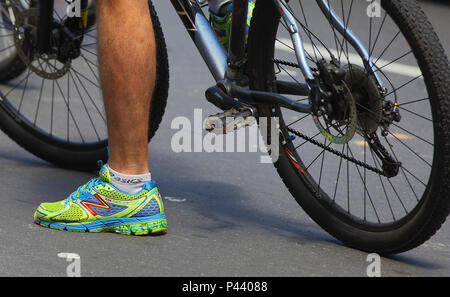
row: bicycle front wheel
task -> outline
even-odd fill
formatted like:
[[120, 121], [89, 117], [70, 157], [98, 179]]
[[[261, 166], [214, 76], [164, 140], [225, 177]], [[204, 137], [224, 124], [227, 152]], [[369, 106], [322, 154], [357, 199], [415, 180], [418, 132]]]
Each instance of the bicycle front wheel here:
[[[387, 254], [403, 252], [418, 246], [430, 238], [442, 225], [450, 211], [450, 201], [447, 196], [450, 189], [450, 116], [449, 112], [450, 68], [443, 49], [430, 23], [416, 1], [392, 0], [378, 2], [331, 0], [328, 3], [355, 34], [359, 36], [373, 58], [375, 70], [387, 90], [380, 90], [372, 72], [349, 43], [332, 25], [331, 20], [322, 13], [315, 1], [289, 1], [289, 9], [297, 19], [304, 38], [307, 58], [319, 81], [325, 69], [342, 69], [346, 72], [342, 81], [335, 82], [347, 90], [346, 96], [331, 102], [333, 113], [320, 116], [298, 114], [292, 111], [274, 106], [260, 106], [258, 116], [279, 118], [280, 128], [279, 157], [275, 165], [279, 174], [295, 199], [314, 221], [332, 235], [347, 245], [362, 250]], [[302, 79], [295, 57], [294, 48], [290, 40], [289, 28], [280, 17], [280, 12], [272, 1], [257, 1], [249, 34], [248, 55], [248, 69], [252, 89], [277, 92], [277, 81], [286, 81], [301, 85]], [[307, 101], [308, 98], [297, 97], [297, 101]], [[274, 141], [268, 138], [268, 146]]]
[[[97, 27], [95, 23], [95, 9], [90, 7], [87, 27], [81, 32], [83, 41], [79, 49], [80, 53], [77, 58], [64, 59], [57, 55], [68, 48], [59, 48], [58, 54], [40, 54], [33, 50], [32, 34], [36, 29], [37, 9], [30, 6], [30, 0], [12, 1], [0, 1], [0, 127], [7, 135], [21, 146], [38, 157], [62, 167], [85, 170], [97, 169], [97, 160], [107, 161], [108, 134], [98, 69], [97, 44]], [[159, 20], [151, 1], [148, 1], [153, 24], [157, 53], [157, 78], [151, 102], [149, 129], [149, 140], [154, 136], [162, 120], [167, 102], [169, 83], [169, 66], [165, 40]], [[55, 26], [62, 26], [69, 30], [70, 23], [65, 13], [66, 3], [55, 3], [54, 20]], [[56, 48], [63, 46], [52, 40]]]

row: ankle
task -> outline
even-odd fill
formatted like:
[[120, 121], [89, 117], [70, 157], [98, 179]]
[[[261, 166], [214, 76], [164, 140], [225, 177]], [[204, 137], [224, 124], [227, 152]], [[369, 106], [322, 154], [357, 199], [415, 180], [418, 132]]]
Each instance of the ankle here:
[[118, 163], [111, 160], [108, 163], [108, 168], [120, 173], [128, 175], [137, 175], [148, 174], [149, 170], [148, 163], [146, 162], [135, 163], [129, 162]]
[[139, 192], [143, 189], [144, 184], [152, 180], [150, 172], [148, 172], [141, 174], [130, 174], [117, 171], [108, 166], [107, 164], [111, 180], [111, 184], [119, 190], [125, 193], [130, 194], [135, 194]]

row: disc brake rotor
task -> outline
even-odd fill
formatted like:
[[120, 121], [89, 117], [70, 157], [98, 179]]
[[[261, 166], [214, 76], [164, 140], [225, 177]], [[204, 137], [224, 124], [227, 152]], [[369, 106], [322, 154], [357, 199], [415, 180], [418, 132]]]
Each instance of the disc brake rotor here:
[[382, 97], [376, 83], [372, 77], [368, 75], [366, 70], [359, 66], [353, 64], [344, 66], [347, 71], [345, 79], [346, 84], [351, 91], [355, 102], [357, 106], [358, 122], [357, 128], [359, 133], [365, 133], [369, 134], [374, 133], [380, 125], [382, 114]]
[[44, 78], [54, 80], [61, 78], [70, 70], [71, 64], [71, 59], [64, 63], [57, 61], [57, 54], [50, 55], [34, 53], [30, 54], [25, 50], [28, 46], [24, 42], [28, 42], [25, 37], [25, 31], [27, 30], [35, 35], [37, 29], [36, 25], [31, 22], [31, 20], [36, 20], [38, 16], [38, 10], [33, 8], [24, 10], [18, 9], [17, 7], [13, 7], [14, 13], [16, 19], [14, 25], [14, 40], [18, 54], [22, 61], [29, 69], [31, 71]]
[[344, 93], [343, 97], [345, 106], [345, 115], [342, 120], [337, 120], [331, 119], [325, 114], [322, 116], [312, 115], [313, 119], [316, 126], [319, 130], [322, 135], [332, 143], [341, 144], [345, 144], [349, 142], [353, 138], [355, 134], [357, 129], [358, 121], [357, 110], [355, 100], [349, 88], [345, 82], [341, 82], [343, 83]]

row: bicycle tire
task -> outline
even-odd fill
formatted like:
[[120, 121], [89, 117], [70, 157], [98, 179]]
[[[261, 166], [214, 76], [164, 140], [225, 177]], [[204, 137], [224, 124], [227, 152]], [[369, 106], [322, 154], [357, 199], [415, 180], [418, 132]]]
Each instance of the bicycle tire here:
[[[280, 137], [279, 158], [274, 164], [278, 173], [296, 201], [319, 226], [346, 245], [363, 251], [390, 254], [405, 252], [422, 244], [437, 232], [445, 221], [450, 211], [450, 201], [447, 196], [450, 189], [449, 177], [450, 173], [450, 118], [449, 107], [450, 85], [450, 70], [448, 60], [436, 34], [424, 13], [416, 1], [392, 0], [390, 1], [381, 1], [382, 6], [395, 22], [409, 42], [424, 76], [432, 104], [433, 113], [435, 117], [435, 155], [429, 184], [416, 207], [407, 216], [392, 224], [380, 226], [366, 225], [342, 213], [312, 185], [307, 173], [301, 172], [291, 160], [287, 150], [291, 151], [296, 160], [301, 160], [290, 139], [280, 108], [273, 106], [260, 106], [257, 115], [267, 117], [270, 122], [272, 116], [280, 117]], [[257, 1], [249, 33], [248, 50], [248, 72], [252, 89], [276, 92], [276, 86], [272, 83], [275, 79], [274, 60], [275, 42], [280, 16], [273, 1]], [[269, 136], [266, 141], [269, 146], [271, 141]]]
[[0, 82], [6, 82], [10, 80], [15, 78], [24, 72], [27, 68], [20, 58], [21, 57], [15, 56], [12, 61], [4, 66], [4, 68], [0, 69]]

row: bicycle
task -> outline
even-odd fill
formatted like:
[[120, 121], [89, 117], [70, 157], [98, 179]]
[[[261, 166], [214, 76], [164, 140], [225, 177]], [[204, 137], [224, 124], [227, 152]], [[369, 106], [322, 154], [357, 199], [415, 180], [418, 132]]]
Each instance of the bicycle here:
[[[276, 120], [278, 131], [274, 138], [268, 132], [265, 140], [268, 146], [277, 145], [270, 152], [279, 175], [297, 202], [318, 225], [346, 245], [362, 250], [384, 254], [401, 253], [419, 246], [436, 233], [450, 212], [449, 188], [450, 152], [449, 112], [450, 72], [448, 60], [434, 30], [416, 1], [395, 0], [387, 1], [320, 0], [312, 1], [257, 0], [246, 40], [248, 0], [234, 0], [230, 45], [226, 50], [219, 42], [202, 10], [207, 1], [193, 0], [170, 0], [173, 6], [217, 83], [206, 91], [206, 99], [225, 112], [213, 116], [223, 121], [227, 117], [254, 117], [258, 120], [265, 118], [270, 122]], [[0, 125], [5, 133], [30, 152], [52, 163], [69, 168], [91, 169], [96, 160], [106, 160], [106, 134], [100, 135], [98, 130], [105, 122], [99, 107], [101, 95], [94, 101], [92, 88], [100, 93], [95, 60], [95, 13], [90, 13], [87, 1], [82, 1], [82, 16], [78, 18], [61, 17], [53, 1], [23, 1], [1, 0], [0, 41], [6, 44], [0, 53], [9, 53], [0, 60]], [[158, 51], [157, 84], [152, 100], [149, 141], [155, 133], [161, 121], [167, 103], [169, 68], [164, 36], [154, 6], [149, 2]], [[32, 74], [41, 81], [34, 90], [26, 91]], [[51, 81], [50, 98], [43, 96], [46, 80]], [[312, 19], [307, 11], [316, 9], [323, 19]], [[76, 108], [86, 112], [87, 118], [74, 115]], [[27, 100], [26, 96], [34, 92], [36, 100]], [[350, 26], [356, 17], [358, 21], [358, 27]], [[35, 106], [27, 113], [25, 104]], [[379, 13], [372, 15], [374, 6]], [[55, 93], [62, 95], [58, 102]], [[64, 112], [53, 113], [58, 108]], [[365, 36], [365, 42], [357, 36]]]

